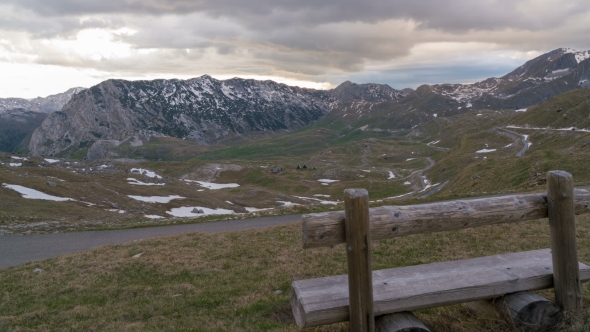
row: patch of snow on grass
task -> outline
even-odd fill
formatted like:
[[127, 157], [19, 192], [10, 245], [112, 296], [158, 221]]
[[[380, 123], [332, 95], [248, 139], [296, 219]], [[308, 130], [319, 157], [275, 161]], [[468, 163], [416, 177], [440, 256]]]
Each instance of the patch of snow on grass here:
[[258, 208], [248, 207], [244, 207], [245, 210], [250, 213], [254, 212], [258, 212], [263, 211], [273, 210], [273, 208]]
[[394, 199], [403, 197], [408, 196], [414, 194], [414, 192], [410, 192], [408, 193], [396, 196], [385, 198], [386, 199]]
[[426, 144], [426, 145], [431, 146], [436, 144], [440, 142], [440, 140], [436, 140], [438, 141], [433, 141]]
[[11, 156], [12, 159], [19, 160], [23, 160], [25, 161], [29, 159], [25, 157], [23, 157]]
[[146, 169], [138, 168], [132, 168], [130, 171], [133, 173], [147, 176], [151, 178], [155, 178], [162, 179], [162, 177], [154, 172], [150, 171]]
[[160, 219], [164, 218], [164, 217], [154, 214], [145, 214], [144, 217], [152, 219]]
[[51, 164], [59, 162], [61, 160], [56, 159], [46, 158], [44, 158], [45, 161]]
[[146, 183], [138, 180], [134, 178], [127, 178], [128, 183], [132, 185], [136, 185], [153, 186], [155, 185], [162, 186], [164, 185], [164, 183]]
[[418, 158], [410, 158], [406, 159], [406, 161], [409, 161], [417, 159]]
[[[438, 183], [434, 184], [428, 184], [421, 190], [418, 192], [423, 192], [432, 187], [438, 186], [441, 183]], [[426, 180], [425, 183], [427, 183]]]
[[319, 197], [324, 197], [328, 198], [332, 196], [331, 195], [321, 194], [315, 194], [312, 196]]
[[437, 113], [434, 113], [433, 116], [434, 117], [436, 118], [437, 117]]
[[12, 167], [21, 167], [22, 165], [22, 163], [9, 163], [8, 165]]
[[515, 110], [515, 112], [526, 112], [527, 110], [527, 108], [525, 108], [521, 109]]
[[476, 153], [487, 153], [496, 151], [496, 149], [484, 149], [476, 151]]
[[372, 171], [368, 170], [363, 170], [361, 171], [369, 173]]
[[410, 185], [412, 184], [408, 181], [406, 181], [405, 180], [404, 185]]
[[139, 201], [151, 203], [168, 203], [172, 200], [177, 199], [184, 199], [185, 197], [180, 196], [176, 195], [162, 196], [141, 196], [129, 195], [127, 196], [131, 198]]
[[107, 211], [112, 212], [116, 212], [120, 214], [122, 214], [126, 212], [125, 210], [115, 209], [107, 209]]
[[327, 183], [325, 184], [330, 183], [337, 182], [340, 180], [324, 179], [318, 179], [320, 180], [316, 180], [323, 183]]
[[395, 177], [394, 173], [391, 171], [389, 171], [389, 175], [388, 179], [394, 179]]
[[35, 199], [55, 201], [75, 201], [74, 199], [54, 196], [46, 194], [42, 192], [33, 189], [18, 185], [14, 185], [3, 183], [3, 187], [11, 189], [21, 194], [23, 198], [30, 199]]
[[239, 184], [235, 183], [220, 184], [202, 181], [189, 180], [185, 180], [183, 181], [197, 183], [201, 186], [209, 189], [214, 190], [229, 188], [235, 188], [240, 186]]
[[[232, 210], [217, 208], [219, 209], [212, 209], [203, 207], [193, 206], [184, 206], [179, 208], [174, 208], [169, 211], [166, 211], [166, 213], [176, 217], [201, 217], [209, 215], [219, 215], [234, 214], [234, 211]], [[196, 209], [204, 212], [200, 213], [191, 212]]]
[[285, 207], [291, 206], [302, 205], [300, 204], [287, 201], [277, 201], [275, 202], [283, 204], [283, 206], [287, 206]]
[[342, 202], [330, 201], [313, 198], [297, 196], [293, 196], [300, 199], [307, 200], [317, 201], [321, 204], [328, 205], [336, 205]]

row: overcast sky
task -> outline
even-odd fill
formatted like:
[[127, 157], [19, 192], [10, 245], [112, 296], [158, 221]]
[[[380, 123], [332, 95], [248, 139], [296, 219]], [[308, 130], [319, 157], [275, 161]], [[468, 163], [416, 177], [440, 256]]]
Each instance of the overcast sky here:
[[0, 0], [0, 96], [29, 98], [62, 92], [74, 86], [88, 87], [110, 78], [136, 79], [177, 78], [184, 79], [208, 74], [219, 79], [235, 77], [269, 79], [288, 84], [317, 88], [331, 88], [346, 80], [360, 83], [385, 83], [397, 89], [435, 83], [470, 83], [494, 76], [502, 76], [530, 59], [559, 47], [569, 47], [580, 50], [590, 50], [590, 7], [587, 0], [449, 0], [445, 1], [345, 0], [8, 0]]

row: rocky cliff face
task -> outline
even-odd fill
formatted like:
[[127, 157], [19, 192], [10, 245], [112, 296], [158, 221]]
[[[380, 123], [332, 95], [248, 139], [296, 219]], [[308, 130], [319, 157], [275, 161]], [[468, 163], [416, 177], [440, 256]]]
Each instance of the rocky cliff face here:
[[329, 94], [333, 99], [344, 102], [356, 100], [363, 100], [369, 102], [381, 102], [395, 100], [403, 98], [413, 92], [413, 89], [396, 90], [387, 85], [370, 83], [366, 84], [358, 84], [346, 81], [334, 89], [330, 90]]
[[408, 93], [395, 90], [386, 85], [345, 83], [334, 90], [326, 91], [293, 87], [271, 81], [246, 80], [237, 78], [220, 81], [207, 76], [187, 80], [126, 81], [122, 80], [108, 80], [77, 94], [60, 111], [52, 113], [33, 134], [29, 144], [30, 153], [34, 155], [53, 155], [68, 156], [76, 151], [91, 148], [89, 157], [105, 156], [103, 147], [107, 148], [142, 132], [142, 137], [153, 135], [164, 135], [194, 141], [201, 144], [213, 144], [232, 137], [254, 135], [258, 133], [297, 129], [312, 123], [330, 111], [334, 101], [340, 99], [359, 99], [377, 102], [397, 99]]
[[268, 81], [262, 82], [235, 79], [222, 82], [207, 76], [185, 81], [175, 80], [137, 81], [109, 80], [78, 94], [59, 112], [54, 113], [34, 132], [29, 145], [30, 152], [35, 155], [69, 154], [77, 150], [87, 148], [100, 140], [122, 140], [132, 133], [142, 130], [195, 141], [202, 144], [209, 144], [231, 134], [241, 135], [258, 130], [276, 130], [300, 127], [322, 116], [327, 109], [321, 95], [313, 91], [289, 87]]

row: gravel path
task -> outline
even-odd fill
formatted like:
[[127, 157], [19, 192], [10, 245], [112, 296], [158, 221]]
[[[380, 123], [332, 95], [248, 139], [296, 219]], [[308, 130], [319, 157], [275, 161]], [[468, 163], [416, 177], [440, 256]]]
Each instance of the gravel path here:
[[250, 229], [257, 229], [297, 222], [301, 220], [301, 215], [288, 215], [284, 216], [277, 216], [238, 220], [231, 220], [203, 223], [129, 229], [46, 234], [23, 236], [0, 236], [0, 268], [22, 264], [28, 261], [50, 258], [70, 253], [88, 250], [101, 246], [126, 243], [131, 241], [156, 237], [195, 232], [215, 233], [222, 232], [240, 231]]

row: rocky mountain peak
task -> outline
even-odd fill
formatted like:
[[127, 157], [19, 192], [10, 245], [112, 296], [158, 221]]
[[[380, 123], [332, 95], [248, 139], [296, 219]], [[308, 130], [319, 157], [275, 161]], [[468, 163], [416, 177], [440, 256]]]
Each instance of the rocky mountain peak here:
[[361, 84], [357, 84], [350, 81], [345, 81], [329, 92], [334, 99], [341, 101], [362, 100], [370, 102], [379, 102], [395, 100], [405, 97], [409, 93], [407, 90], [403, 91], [393, 89], [388, 84], [377, 84], [373, 83]]

